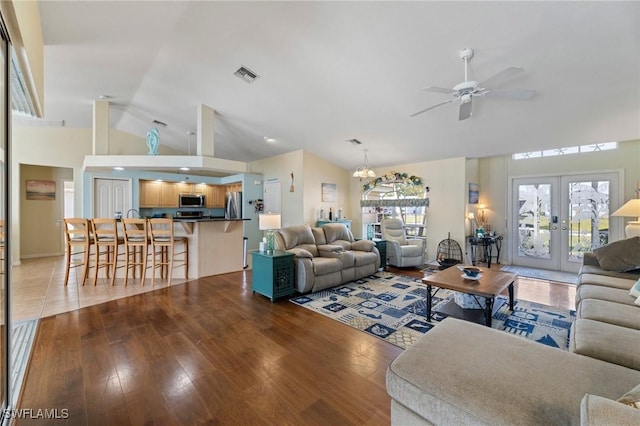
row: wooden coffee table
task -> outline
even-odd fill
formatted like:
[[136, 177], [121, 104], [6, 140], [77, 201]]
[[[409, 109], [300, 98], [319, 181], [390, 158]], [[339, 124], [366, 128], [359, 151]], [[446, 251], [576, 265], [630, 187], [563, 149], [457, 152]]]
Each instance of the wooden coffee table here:
[[[481, 268], [481, 277], [477, 280], [471, 280], [463, 277], [463, 272], [455, 266], [453, 266], [425, 277], [421, 280], [427, 287], [427, 320], [431, 320], [432, 312], [432, 297], [441, 289], [447, 289], [471, 295], [477, 300], [479, 308], [481, 306], [478, 297], [483, 297], [486, 303], [484, 311], [484, 322], [486, 326], [491, 327], [491, 321], [495, 298], [507, 288], [509, 296], [509, 307], [513, 311], [514, 303], [514, 289], [513, 285], [516, 278], [515, 274], [487, 269], [488, 268]], [[465, 309], [459, 308], [458, 311], [474, 311], [478, 312], [481, 309]], [[455, 316], [460, 316], [464, 319], [470, 319], [467, 315], [457, 315], [450, 313], [449, 314]], [[433, 287], [438, 287], [434, 292]]]

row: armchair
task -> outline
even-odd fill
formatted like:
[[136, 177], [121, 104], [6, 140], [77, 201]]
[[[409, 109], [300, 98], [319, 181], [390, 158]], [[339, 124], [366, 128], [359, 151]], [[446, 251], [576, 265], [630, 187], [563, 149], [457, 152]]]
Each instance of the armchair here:
[[425, 241], [419, 238], [413, 239], [407, 239], [405, 235], [404, 225], [401, 219], [384, 219], [381, 223], [381, 230], [382, 238], [387, 241], [387, 246], [388, 264], [397, 267], [419, 267], [423, 265], [424, 261]]

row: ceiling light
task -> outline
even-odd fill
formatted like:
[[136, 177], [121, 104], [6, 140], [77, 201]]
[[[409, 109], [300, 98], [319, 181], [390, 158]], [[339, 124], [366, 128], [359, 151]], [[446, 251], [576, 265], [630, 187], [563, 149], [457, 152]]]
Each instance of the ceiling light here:
[[372, 178], [376, 177], [375, 173], [370, 167], [368, 163], [368, 161], [367, 150], [364, 150], [364, 165], [360, 167], [356, 168], [355, 172], [353, 173], [353, 177], [364, 178]]
[[184, 171], [188, 171], [191, 169], [188, 167], [180, 167], [179, 170]]
[[125, 170], [124, 167], [118, 166], [114, 167], [113, 166], [113, 170], [117, 170], [120, 171]]
[[99, 99], [104, 100], [112, 99], [111, 98], [111, 96], [109, 95], [99, 95]]
[[272, 143], [276, 141], [274, 138], [272, 138], [265, 136], [264, 139], [266, 142]]

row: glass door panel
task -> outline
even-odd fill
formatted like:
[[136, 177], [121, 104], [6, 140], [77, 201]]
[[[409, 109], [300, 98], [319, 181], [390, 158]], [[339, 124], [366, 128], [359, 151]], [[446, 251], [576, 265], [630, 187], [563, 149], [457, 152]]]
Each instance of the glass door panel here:
[[607, 243], [611, 239], [617, 239], [617, 231], [609, 229], [609, 219], [610, 205], [617, 205], [618, 173], [613, 173], [588, 175], [576, 175], [556, 177], [522, 178], [513, 180], [513, 214], [514, 234], [518, 237], [512, 247], [512, 263], [517, 265], [572, 272], [577, 272], [581, 266], [583, 254]]

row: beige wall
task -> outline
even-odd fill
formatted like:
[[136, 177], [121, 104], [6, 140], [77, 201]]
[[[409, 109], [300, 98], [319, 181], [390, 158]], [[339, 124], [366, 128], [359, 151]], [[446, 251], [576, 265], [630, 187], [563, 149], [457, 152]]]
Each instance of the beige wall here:
[[[351, 188], [352, 172], [337, 166], [308, 152], [304, 152], [304, 223], [314, 225], [318, 218], [320, 209], [325, 210], [325, 216], [328, 216], [329, 208], [333, 209], [333, 214], [337, 215], [339, 209], [343, 209], [343, 216], [344, 218], [353, 220], [355, 215], [350, 202], [351, 196]], [[336, 184], [336, 202], [322, 202], [322, 183], [331, 183]], [[359, 213], [359, 209], [354, 211]]]
[[[430, 187], [430, 191], [427, 195], [430, 201], [430, 205], [427, 209], [427, 261], [435, 260], [438, 243], [447, 238], [450, 231], [451, 237], [464, 247], [466, 198], [466, 159], [460, 158], [390, 166], [374, 170], [378, 176], [390, 171], [404, 173], [421, 177], [424, 185]], [[362, 186], [367, 180], [352, 179], [351, 184], [352, 191], [351, 208], [353, 212], [360, 212], [360, 201], [363, 192]], [[360, 215], [356, 213], [358, 220], [354, 227], [354, 233], [361, 237], [361, 226]]]
[[[303, 161], [303, 151], [299, 150], [249, 163], [249, 173], [263, 174], [263, 182], [275, 179], [280, 180], [281, 192], [281, 223], [283, 227], [304, 223], [304, 185], [305, 183]], [[294, 175], [294, 192], [289, 192], [289, 180], [291, 171]]]
[[[19, 183], [20, 189], [20, 209], [21, 213], [20, 232], [21, 258], [60, 255], [64, 253], [63, 236], [63, 227], [61, 221], [63, 217], [63, 181], [73, 179], [73, 170], [69, 168], [21, 165], [20, 170], [21, 179]], [[55, 200], [26, 200], [26, 180], [44, 180], [56, 182], [56, 195]]]
[[[498, 233], [505, 235], [505, 246], [501, 255], [501, 260], [505, 263], [510, 262], [510, 249], [512, 241], [508, 234], [507, 222], [510, 182], [513, 178], [544, 175], [548, 176], [584, 173], [593, 173], [617, 171], [622, 170], [624, 175], [624, 185], [622, 189], [624, 196], [624, 200], [620, 200], [620, 206], [626, 201], [637, 196], [635, 190], [640, 181], [640, 140], [620, 142], [617, 150], [606, 151], [522, 160], [514, 160], [509, 156], [503, 156], [480, 159], [480, 182], [481, 200], [490, 207], [485, 211], [489, 221]], [[622, 220], [613, 217], [612, 220]]]

